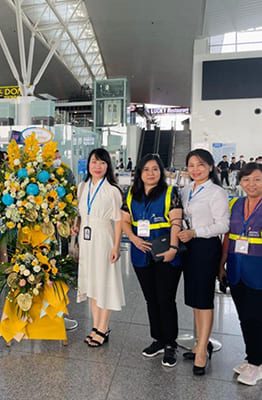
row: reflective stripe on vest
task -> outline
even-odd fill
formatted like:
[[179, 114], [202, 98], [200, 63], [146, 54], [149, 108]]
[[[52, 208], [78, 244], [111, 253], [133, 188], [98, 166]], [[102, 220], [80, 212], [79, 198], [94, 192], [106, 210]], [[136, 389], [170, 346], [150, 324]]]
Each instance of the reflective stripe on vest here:
[[238, 197], [235, 197], [231, 199], [229, 203], [229, 210], [231, 216], [231, 214], [232, 208], [235, 203], [238, 199]]
[[229, 233], [229, 239], [237, 241], [235, 240], [237, 240], [242, 238], [246, 240], [251, 244], [262, 244], [262, 238], [258, 238], [246, 237], [240, 235]]
[[[173, 188], [172, 186], [168, 186], [166, 193], [165, 200], [165, 213], [164, 215], [167, 222], [155, 223], [150, 223], [150, 230], [164, 228], [169, 228], [171, 225], [170, 220], [168, 214], [170, 209], [171, 201], [171, 193]], [[128, 192], [127, 199], [127, 204], [132, 220], [132, 225], [137, 227], [138, 226], [138, 222], [133, 220], [131, 205], [132, 200], [131, 187], [130, 187]]]

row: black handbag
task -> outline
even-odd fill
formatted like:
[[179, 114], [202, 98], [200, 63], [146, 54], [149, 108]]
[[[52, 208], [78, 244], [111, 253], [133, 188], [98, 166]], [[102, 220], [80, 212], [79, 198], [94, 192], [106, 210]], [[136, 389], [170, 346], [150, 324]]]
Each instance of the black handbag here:
[[[156, 255], [167, 251], [170, 247], [170, 234], [166, 234], [166, 235], [161, 236], [150, 241], [152, 245], [150, 252], [154, 261], [157, 262], [163, 260], [164, 256], [158, 256]], [[181, 242], [179, 242], [179, 248], [177, 252], [177, 254], [181, 254], [185, 252], [187, 248], [185, 244]]]
[[152, 246], [150, 252], [154, 261], [157, 262], [162, 261], [164, 257], [162, 256], [157, 256], [157, 254], [162, 253], [168, 250], [170, 246], [170, 235], [168, 234], [161, 236], [152, 240], [151, 242]]

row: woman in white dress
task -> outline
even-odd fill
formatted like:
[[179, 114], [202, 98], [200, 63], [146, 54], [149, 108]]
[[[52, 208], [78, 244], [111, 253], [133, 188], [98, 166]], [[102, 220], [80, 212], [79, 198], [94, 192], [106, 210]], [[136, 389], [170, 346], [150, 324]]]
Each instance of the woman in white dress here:
[[119, 256], [119, 251], [121, 236], [121, 215], [120, 208], [122, 204], [122, 197], [120, 189], [117, 187], [109, 153], [104, 149], [99, 148], [92, 151], [89, 156], [87, 168], [88, 173], [85, 182], [80, 183], [78, 190], [78, 196], [79, 202], [78, 206], [81, 219], [81, 223], [79, 227], [72, 228], [72, 234], [79, 232], [79, 264], [78, 287], [77, 302], [81, 302], [90, 298], [91, 310], [93, 321], [93, 327], [89, 335], [85, 338], [85, 342], [92, 347], [98, 347], [108, 341], [109, 335], [108, 325], [111, 311], [114, 310], [119, 311], [125, 304], [124, 294]]

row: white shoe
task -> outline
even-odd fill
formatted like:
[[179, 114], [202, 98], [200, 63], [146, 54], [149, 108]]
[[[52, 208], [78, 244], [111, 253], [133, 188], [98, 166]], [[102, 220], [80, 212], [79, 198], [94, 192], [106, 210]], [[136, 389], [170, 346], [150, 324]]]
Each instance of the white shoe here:
[[248, 363], [244, 370], [238, 377], [237, 381], [244, 384], [249, 385], [256, 385], [257, 381], [261, 379], [262, 379], [262, 365], [258, 366], [253, 365]]
[[238, 374], [241, 374], [244, 370], [248, 363], [246, 360], [242, 363], [243, 364], [237, 365], [237, 366], [233, 368], [233, 371]]

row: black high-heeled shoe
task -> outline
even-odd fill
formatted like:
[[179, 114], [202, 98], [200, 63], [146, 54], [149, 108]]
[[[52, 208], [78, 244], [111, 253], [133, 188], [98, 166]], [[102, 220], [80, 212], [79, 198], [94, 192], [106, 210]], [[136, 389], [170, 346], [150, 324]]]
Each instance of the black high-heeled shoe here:
[[[200, 376], [205, 374], [206, 372], [207, 360], [204, 366], [201, 366], [193, 365], [193, 371], [194, 375]], [[213, 350], [213, 346], [212, 342], [209, 341], [207, 347], [208, 358], [210, 361], [212, 356]]]
[[89, 347], [99, 347], [103, 345], [108, 342], [109, 338], [109, 334], [111, 330], [107, 330], [105, 333], [97, 330], [96, 335], [97, 335], [103, 338], [103, 341], [101, 342], [97, 341], [99, 340], [92, 339], [88, 344]]
[[[183, 353], [183, 356], [185, 360], [193, 360], [191, 361], [195, 360], [195, 353], [194, 353], [191, 351]], [[209, 358], [210, 359], [211, 359], [213, 350], [213, 346], [212, 342], [209, 341], [207, 346], [207, 350]]]
[[195, 353], [194, 353], [191, 351], [183, 353], [183, 356], [185, 360], [194, 360], [195, 358]]
[[208, 356], [209, 360], [211, 360], [214, 347], [213, 346], [212, 342], [210, 341], [209, 340], [207, 347]]
[[[90, 335], [89, 336], [88, 334], [84, 340], [85, 343], [88, 344], [89, 344], [89, 342], [94, 338]], [[98, 329], [97, 331], [97, 328], [93, 327], [91, 332], [93, 332], [97, 333]]]

